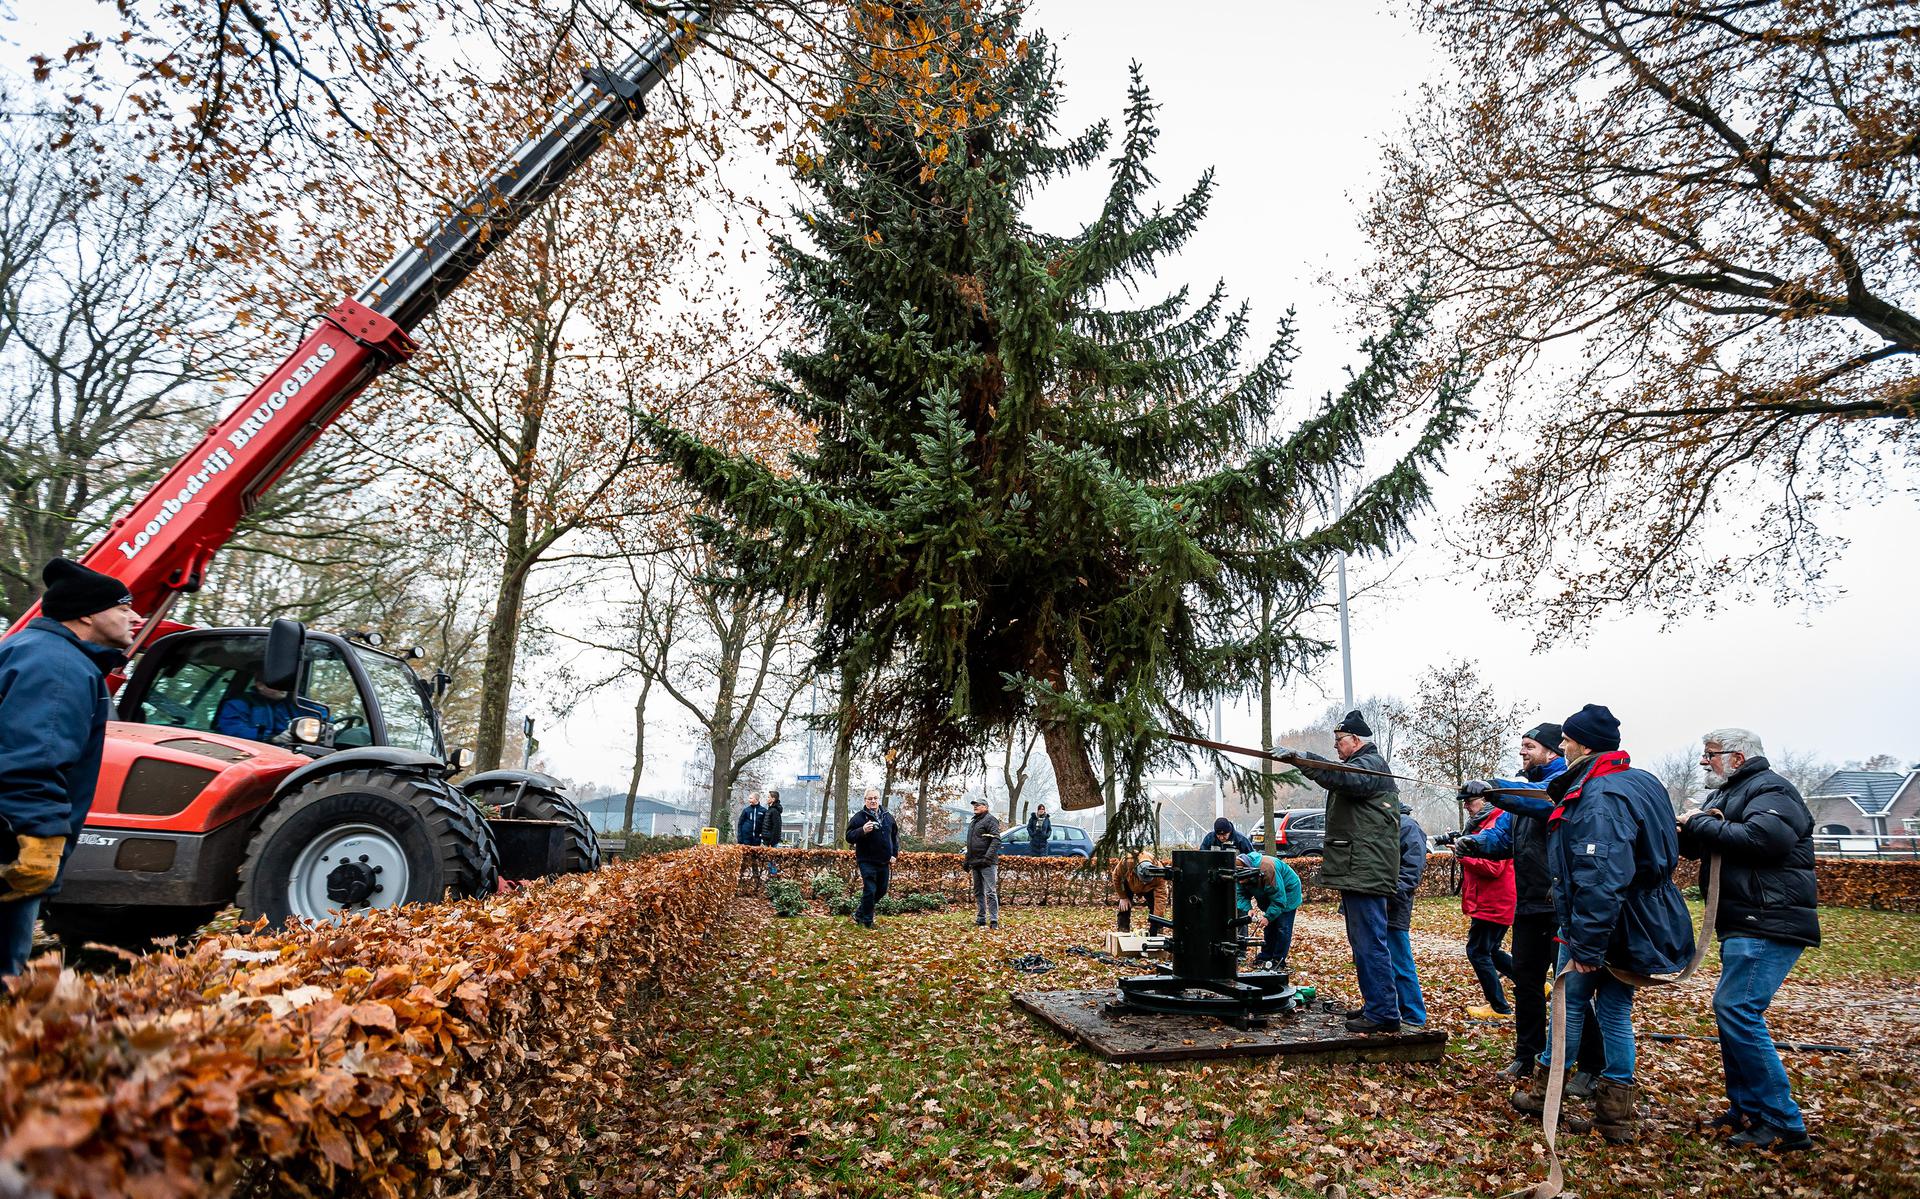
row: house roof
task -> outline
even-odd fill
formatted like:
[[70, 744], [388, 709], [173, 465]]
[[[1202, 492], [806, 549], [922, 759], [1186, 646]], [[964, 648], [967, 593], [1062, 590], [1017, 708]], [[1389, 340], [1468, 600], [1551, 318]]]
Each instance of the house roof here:
[[[634, 803], [634, 815], [659, 814], [694, 815], [693, 810], [672, 805], [651, 797], [637, 796]], [[585, 813], [625, 813], [626, 795], [612, 794], [581, 802], [579, 806]]]
[[1883, 815], [1888, 811], [1907, 777], [1904, 773], [1892, 772], [1842, 770], [1834, 773], [1819, 785], [1812, 799], [1833, 798], [1849, 798], [1863, 814], [1870, 816]]

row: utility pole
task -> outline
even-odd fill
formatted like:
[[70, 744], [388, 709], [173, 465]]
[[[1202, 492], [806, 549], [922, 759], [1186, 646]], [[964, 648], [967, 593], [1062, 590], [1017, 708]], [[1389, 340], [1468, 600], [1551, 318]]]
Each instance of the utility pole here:
[[[1214, 813], [1216, 820], [1224, 816], [1224, 776], [1220, 768], [1216, 767], [1214, 779], [1215, 800]], [[1223, 738], [1223, 695], [1216, 693], [1214, 698], [1213, 721], [1213, 740], [1219, 743]]]
[[[1343, 684], [1344, 705], [1348, 711], [1354, 708], [1354, 695], [1348, 613], [1348, 596], [1346, 566], [1346, 554], [1342, 550], [1337, 561], [1337, 593]], [[1336, 522], [1344, 515], [1344, 503], [1340, 490], [1336, 488], [1334, 500]]]

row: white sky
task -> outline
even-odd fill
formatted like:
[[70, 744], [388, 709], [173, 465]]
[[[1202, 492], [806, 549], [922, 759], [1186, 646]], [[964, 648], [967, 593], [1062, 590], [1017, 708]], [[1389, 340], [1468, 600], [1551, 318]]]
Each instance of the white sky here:
[[[1208, 165], [1216, 169], [1217, 196], [1207, 225], [1161, 277], [1168, 288], [1189, 281], [1200, 291], [1223, 277], [1232, 296], [1252, 301], [1256, 328], [1271, 328], [1289, 304], [1298, 308], [1302, 350], [1295, 381], [1309, 395], [1335, 384], [1356, 340], [1325, 277], [1348, 274], [1366, 255], [1358, 224], [1383, 142], [1438, 64], [1425, 40], [1403, 15], [1365, 4], [1225, 3], [1182, 12], [1142, 0], [1033, 0], [1028, 26], [1045, 29], [1060, 47], [1066, 92], [1062, 130], [1122, 115], [1129, 59], [1139, 59], [1162, 110], [1155, 172], [1172, 200]], [[1474, 657], [1502, 695], [1532, 701], [1540, 717], [1558, 720], [1588, 701], [1608, 704], [1622, 721], [1625, 746], [1647, 761], [1686, 747], [1706, 728], [1740, 724], [1758, 731], [1770, 747], [1815, 751], [1838, 762], [1884, 752], [1920, 760], [1914, 708], [1920, 692], [1920, 650], [1912, 620], [1920, 576], [1913, 550], [1920, 509], [1912, 483], [1876, 507], [1854, 510], [1833, 528], [1854, 541], [1827, 576], [1845, 595], [1822, 609], [1740, 604], [1663, 629], [1652, 616], [1618, 618], [1542, 655], [1532, 652], [1532, 630], [1498, 620], [1430, 535], [1437, 523], [1456, 515], [1487, 463], [1463, 452], [1453, 458], [1436, 514], [1421, 523], [1425, 543], [1406, 554], [1391, 592], [1357, 602], [1352, 613], [1355, 691], [1409, 695], [1422, 668], [1454, 656]], [[540, 734], [544, 754], [558, 773], [623, 787], [630, 765], [632, 692], [599, 697]], [[26, 43], [42, 49], [44, 27], [73, 28], [73, 6], [32, 3], [14, 7], [0, 52], [16, 70]], [[1340, 691], [1338, 657], [1282, 697], [1278, 728], [1313, 720]], [[1045, 196], [1031, 214], [1038, 224], [1062, 227], [1093, 212], [1102, 186], [1097, 173]], [[649, 741], [655, 755], [692, 738], [663, 704]], [[642, 788], [659, 795], [680, 789], [678, 757], [649, 769]], [[1228, 739], [1256, 739], [1255, 715], [1243, 704], [1227, 709]], [[1356, 581], [1377, 568], [1357, 564]]]

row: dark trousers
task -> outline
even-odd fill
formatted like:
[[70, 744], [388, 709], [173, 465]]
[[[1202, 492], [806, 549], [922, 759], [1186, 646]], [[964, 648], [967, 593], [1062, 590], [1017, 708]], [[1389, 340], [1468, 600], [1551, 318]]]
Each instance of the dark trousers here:
[[1277, 918], [1270, 917], [1266, 924], [1261, 951], [1257, 958], [1279, 965], [1288, 960], [1293, 937], [1296, 911], [1287, 911]]
[[32, 950], [34, 931], [42, 900], [37, 896], [0, 904], [0, 954], [4, 954], [4, 962], [0, 962], [0, 978], [17, 976], [22, 972]]
[[[1515, 1039], [1515, 1061], [1533, 1062], [1546, 1050], [1548, 1008], [1544, 990], [1557, 962], [1557, 919], [1552, 913], [1517, 914], [1512, 929], [1512, 950], [1509, 976], [1514, 984]], [[1598, 1076], [1606, 1065], [1602, 1040], [1595, 1032], [1584, 1035], [1575, 1055], [1577, 1069]], [[1584, 1029], [1598, 1029], [1590, 1009], [1582, 1023]]]
[[1398, 1023], [1402, 1018], [1388, 938], [1386, 897], [1342, 892], [1342, 905], [1348, 938], [1363, 999], [1362, 1013], [1366, 1019], [1379, 1023]]
[[856, 923], [872, 927], [877, 903], [887, 895], [890, 873], [890, 863], [883, 861], [878, 862], [856, 861], [862, 880], [862, 891], [861, 900], [854, 916]]
[[1513, 977], [1513, 959], [1500, 947], [1508, 931], [1507, 925], [1474, 917], [1471, 921], [1466, 947], [1466, 954], [1490, 1006], [1497, 1012], [1506, 1013], [1510, 1010], [1503, 993], [1501, 979]]

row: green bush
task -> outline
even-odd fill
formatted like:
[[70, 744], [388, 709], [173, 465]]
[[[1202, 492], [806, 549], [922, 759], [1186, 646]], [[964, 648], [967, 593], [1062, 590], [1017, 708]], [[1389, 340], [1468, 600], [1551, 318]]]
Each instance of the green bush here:
[[879, 901], [876, 907], [877, 913], [883, 915], [900, 915], [928, 911], [936, 911], [944, 907], [944, 900], [939, 894], [918, 893], [901, 897], [889, 896]]
[[772, 906], [776, 916], [785, 917], [797, 916], [806, 910], [806, 898], [801, 884], [788, 880], [773, 879], [766, 884], [765, 893]]
[[854, 895], [847, 895], [843, 894], [828, 900], [827, 906], [830, 913], [837, 916], [852, 916], [859, 904], [859, 897]]
[[823, 868], [814, 872], [808, 879], [808, 885], [813, 897], [830, 903], [845, 896], [847, 892], [847, 881], [844, 875], [829, 868]]

